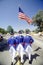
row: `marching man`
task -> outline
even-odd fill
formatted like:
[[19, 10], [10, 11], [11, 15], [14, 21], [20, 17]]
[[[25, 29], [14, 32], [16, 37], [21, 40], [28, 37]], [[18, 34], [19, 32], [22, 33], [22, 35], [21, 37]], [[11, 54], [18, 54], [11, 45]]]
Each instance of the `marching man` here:
[[24, 37], [24, 43], [25, 43], [24, 47], [26, 54], [27, 55], [29, 59], [29, 63], [31, 64], [31, 59], [32, 47], [31, 46], [34, 41], [32, 37], [27, 35]]
[[23, 55], [24, 49], [22, 45], [23, 45], [23, 42], [24, 36], [20, 35], [15, 38], [19, 41], [19, 43], [17, 49], [17, 51], [21, 58], [21, 63], [22, 65], [24, 61], [23, 60]]
[[11, 65], [13, 65], [13, 62], [16, 55], [16, 46], [17, 48], [16, 38], [14, 37], [12, 37], [8, 39], [8, 44], [10, 48], [9, 51], [11, 55], [12, 60], [11, 61]]

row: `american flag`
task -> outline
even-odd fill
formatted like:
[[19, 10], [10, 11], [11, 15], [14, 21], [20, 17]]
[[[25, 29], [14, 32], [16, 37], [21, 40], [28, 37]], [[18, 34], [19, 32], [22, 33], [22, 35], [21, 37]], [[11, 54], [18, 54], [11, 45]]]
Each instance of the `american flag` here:
[[19, 19], [22, 19], [28, 22], [29, 23], [33, 22], [32, 21], [27, 15], [26, 16], [20, 7], [19, 8], [19, 16], [18, 14]]

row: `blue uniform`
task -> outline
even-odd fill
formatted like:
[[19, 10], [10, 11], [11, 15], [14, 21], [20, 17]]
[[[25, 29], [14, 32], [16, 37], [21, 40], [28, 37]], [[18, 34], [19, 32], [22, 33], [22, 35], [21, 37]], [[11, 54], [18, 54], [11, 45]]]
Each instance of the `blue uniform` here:
[[12, 37], [8, 39], [8, 45], [13, 46], [15, 49], [17, 45], [16, 41], [16, 38], [14, 37]]
[[19, 43], [19, 36], [16, 36], [16, 40], [18, 41], [15, 42]]
[[24, 36], [20, 35], [21, 36], [17, 36], [16, 38], [18, 41], [18, 43], [23, 43]]
[[24, 39], [24, 43], [28, 43], [29, 44], [34, 42], [33, 38], [30, 36], [25, 36]]
[[25, 36], [24, 39], [23, 43], [24, 42], [25, 43], [24, 48], [26, 48], [29, 44], [31, 47], [31, 43], [35, 42], [34, 41], [31, 36]]

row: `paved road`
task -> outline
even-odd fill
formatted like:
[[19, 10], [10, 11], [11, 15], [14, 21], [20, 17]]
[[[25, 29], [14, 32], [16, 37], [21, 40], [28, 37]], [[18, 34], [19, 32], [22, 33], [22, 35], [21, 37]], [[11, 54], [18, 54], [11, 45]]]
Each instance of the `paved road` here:
[[[43, 42], [38, 39], [34, 38], [34, 40], [35, 40], [33, 45], [32, 46], [33, 50], [32, 57], [32, 64], [29, 64], [29, 60], [27, 58], [24, 64], [24, 65], [28, 64], [26, 65], [43, 65]], [[11, 63], [11, 58], [9, 53], [8, 50], [4, 50], [3, 52], [0, 52], [0, 65], [10, 65]]]

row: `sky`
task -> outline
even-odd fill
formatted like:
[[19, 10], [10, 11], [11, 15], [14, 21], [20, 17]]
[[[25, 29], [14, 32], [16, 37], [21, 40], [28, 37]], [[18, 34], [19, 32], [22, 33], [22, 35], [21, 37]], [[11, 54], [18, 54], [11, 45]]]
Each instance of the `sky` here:
[[7, 28], [10, 24], [15, 31], [19, 31], [21, 28], [21, 30], [30, 29], [31, 31], [35, 29], [37, 27], [33, 27], [35, 26], [29, 24], [25, 21], [24, 20], [20, 20], [18, 17], [19, 10], [19, 6], [20, 6], [24, 13], [32, 19], [32, 17], [38, 13], [38, 11], [43, 10], [43, 0], [0, 0], [0, 27], [6, 29], [7, 29]]

